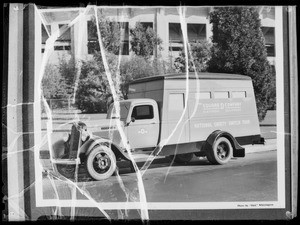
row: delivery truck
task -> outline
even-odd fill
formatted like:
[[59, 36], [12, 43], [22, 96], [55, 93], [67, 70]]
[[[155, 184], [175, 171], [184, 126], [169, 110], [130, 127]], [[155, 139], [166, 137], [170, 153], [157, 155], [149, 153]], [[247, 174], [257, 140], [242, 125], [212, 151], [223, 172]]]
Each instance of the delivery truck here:
[[[190, 73], [188, 77], [184, 74], [172, 74], [148, 77], [133, 81], [129, 86], [128, 99], [113, 103], [108, 110], [106, 121], [99, 125], [99, 129], [91, 134], [85, 124], [80, 122], [73, 125], [71, 132], [65, 139], [58, 142], [53, 147], [56, 151], [52, 160], [57, 172], [67, 177], [73, 177], [76, 163], [83, 166], [90, 177], [96, 180], [104, 180], [111, 176], [117, 168], [117, 162], [122, 160], [131, 161], [128, 150], [130, 150], [134, 160], [135, 152], [144, 151], [155, 156], [163, 156], [172, 158], [176, 163], [188, 163], [194, 155], [200, 157], [206, 157], [209, 162], [220, 165], [228, 163], [232, 157], [245, 157], [245, 150], [242, 146], [248, 144], [260, 144], [265, 142], [261, 136], [253, 87], [251, 77], [233, 74], [207, 73]], [[117, 122], [121, 125], [121, 129], [117, 127]], [[118, 114], [116, 108], [120, 109]]]

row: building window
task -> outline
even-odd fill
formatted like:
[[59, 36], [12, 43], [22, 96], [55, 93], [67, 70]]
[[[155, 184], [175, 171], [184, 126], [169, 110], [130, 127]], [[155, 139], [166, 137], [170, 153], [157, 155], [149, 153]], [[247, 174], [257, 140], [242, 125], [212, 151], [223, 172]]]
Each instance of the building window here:
[[42, 44], [45, 44], [47, 40], [49, 37], [49, 36], [46, 30], [47, 27], [47, 29], [50, 35], [51, 35], [51, 27], [50, 25], [46, 25], [46, 28], [45, 28], [43, 24], [41, 25], [42, 37]]
[[261, 27], [261, 29], [263, 33], [265, 40], [265, 44], [267, 52], [267, 56], [271, 57], [275, 57], [275, 28], [273, 27]]
[[129, 55], [129, 23], [127, 22], [119, 22], [120, 29], [121, 33], [121, 47], [122, 45], [121, 55]]
[[94, 21], [87, 21], [88, 38], [88, 54], [93, 54], [99, 44], [98, 43], [97, 33], [95, 29], [96, 29], [96, 27], [93, 22]]
[[71, 50], [71, 46], [67, 45], [62, 45], [58, 46], [54, 46], [54, 50], [57, 51], [70, 51]]
[[[58, 37], [57, 41], [58, 39], [58, 41], [71, 42], [71, 34], [70, 27], [59, 37]], [[59, 29], [60, 29], [64, 26], [68, 24], [59, 24]]]
[[[59, 36], [55, 43], [54, 50], [57, 51], [70, 51], [71, 49], [71, 31], [69, 27], [60, 37]], [[60, 29], [67, 24], [59, 24], [59, 29]]]
[[153, 23], [151, 22], [140, 22], [140, 23], [147, 31], [148, 28], [152, 28], [153, 30]]
[[169, 23], [169, 50], [172, 51], [180, 51], [182, 49], [183, 45], [183, 41], [181, 28], [180, 23]]
[[[169, 50], [172, 51], [178, 51], [182, 50], [183, 46], [183, 39], [182, 35], [181, 24], [179, 23], [169, 23]], [[196, 24], [188, 23], [187, 26], [187, 34], [189, 43], [195, 42], [201, 40], [206, 39], [206, 24]]]
[[47, 29], [50, 35], [51, 35], [51, 27], [50, 25], [46, 25], [46, 28], [45, 28], [43, 24], [41, 26], [42, 39], [41, 37], [42, 41], [42, 47], [41, 52], [44, 53], [45, 49], [45, 45], [47, 40], [49, 37], [49, 36], [46, 30], [47, 27]]
[[187, 24], [187, 28], [188, 36], [189, 43], [194, 42], [201, 40], [206, 40], [206, 24]]

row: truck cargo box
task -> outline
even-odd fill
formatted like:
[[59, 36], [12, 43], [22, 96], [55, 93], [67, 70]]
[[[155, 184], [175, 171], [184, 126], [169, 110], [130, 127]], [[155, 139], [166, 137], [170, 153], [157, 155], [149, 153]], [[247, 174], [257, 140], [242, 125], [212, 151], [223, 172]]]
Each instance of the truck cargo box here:
[[188, 77], [184, 74], [172, 74], [161, 76], [156, 76], [139, 79], [131, 83], [129, 87], [128, 99], [143, 98], [150, 98], [156, 100], [159, 106], [160, 126], [160, 142], [169, 138], [168, 144], [175, 144], [188, 143], [206, 140], [209, 134], [216, 130], [223, 130], [229, 132], [237, 139], [240, 144], [246, 144], [259, 142], [260, 138], [260, 130], [252, 82], [251, 78], [247, 76], [232, 74], [208, 73], [200, 73], [197, 75], [191, 72]]

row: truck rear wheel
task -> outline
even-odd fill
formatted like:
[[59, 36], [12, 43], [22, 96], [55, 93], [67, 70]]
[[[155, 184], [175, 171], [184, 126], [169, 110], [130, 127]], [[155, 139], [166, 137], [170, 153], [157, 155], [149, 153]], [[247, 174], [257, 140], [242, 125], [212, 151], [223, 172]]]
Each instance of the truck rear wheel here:
[[179, 154], [174, 156], [173, 154], [171, 157], [172, 160], [174, 157], [174, 161], [177, 163], [186, 163], [190, 162], [193, 157], [193, 153], [188, 153], [184, 154]]
[[207, 159], [213, 164], [225, 164], [232, 158], [233, 150], [232, 146], [230, 142], [227, 138], [223, 137], [221, 137], [217, 139], [212, 147], [212, 150], [207, 153]]
[[96, 180], [104, 180], [112, 176], [116, 169], [116, 158], [112, 150], [107, 147], [108, 146], [102, 145], [97, 145], [89, 153], [85, 162], [86, 169], [91, 178], [95, 179]]

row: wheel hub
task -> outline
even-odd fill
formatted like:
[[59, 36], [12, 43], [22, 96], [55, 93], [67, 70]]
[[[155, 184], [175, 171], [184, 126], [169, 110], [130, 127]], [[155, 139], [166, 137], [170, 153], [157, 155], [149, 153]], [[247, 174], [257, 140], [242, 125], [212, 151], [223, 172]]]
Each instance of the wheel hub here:
[[226, 146], [220, 144], [217, 148], [218, 157], [221, 159], [225, 159], [227, 156], [227, 152], [228, 152], [226, 148]]
[[102, 159], [98, 160], [98, 165], [100, 169], [105, 169], [106, 168], [108, 164], [107, 159]]
[[108, 168], [109, 166], [109, 159], [106, 154], [104, 155], [99, 154], [99, 155], [96, 156], [95, 161], [96, 159], [96, 164], [100, 170], [104, 170]]

